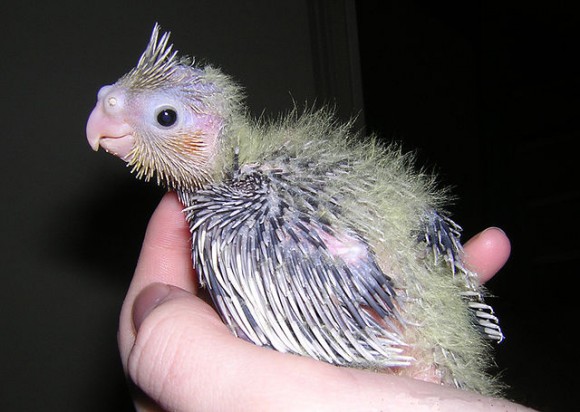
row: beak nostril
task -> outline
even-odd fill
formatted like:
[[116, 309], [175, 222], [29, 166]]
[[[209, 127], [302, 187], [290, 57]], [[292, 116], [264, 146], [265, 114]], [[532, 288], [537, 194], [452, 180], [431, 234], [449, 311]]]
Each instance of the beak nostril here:
[[120, 90], [113, 85], [108, 85], [101, 88], [98, 93], [98, 100], [106, 112], [111, 113], [117, 112], [123, 108], [124, 96], [123, 91]]

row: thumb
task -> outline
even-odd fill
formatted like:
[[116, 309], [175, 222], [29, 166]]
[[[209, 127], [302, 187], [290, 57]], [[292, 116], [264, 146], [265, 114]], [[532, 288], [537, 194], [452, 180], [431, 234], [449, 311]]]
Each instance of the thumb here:
[[[177, 287], [159, 283], [154, 283], [142, 290], [135, 299], [132, 316], [136, 332], [134, 344], [129, 353], [127, 361], [127, 372], [134, 383], [155, 402], [167, 410], [186, 410], [197, 409], [196, 401], [203, 403], [203, 399], [199, 396], [200, 388], [206, 386], [194, 376], [204, 376], [204, 368], [199, 361], [198, 348], [207, 346], [208, 339], [215, 340], [216, 335], [225, 335], [228, 340], [232, 337], [213, 309], [200, 299], [188, 292]], [[144, 408], [147, 403], [140, 404], [142, 400], [138, 398], [137, 405], [138, 409]]]

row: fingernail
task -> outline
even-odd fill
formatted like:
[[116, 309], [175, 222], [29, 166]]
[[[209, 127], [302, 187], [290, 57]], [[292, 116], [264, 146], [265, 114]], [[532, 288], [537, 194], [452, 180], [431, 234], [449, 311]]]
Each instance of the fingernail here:
[[133, 307], [133, 321], [136, 332], [138, 331], [144, 319], [148, 316], [151, 311], [164, 302], [166, 298], [170, 295], [172, 288], [168, 285], [160, 283], [153, 283], [142, 290], [136, 298]]
[[495, 226], [492, 226], [488, 228], [483, 232], [486, 232], [490, 230], [495, 230], [500, 232], [505, 235], [506, 235], [505, 231], [504, 230], [500, 228]]
[[505, 233], [501, 228], [493, 226], [491, 226], [480, 232], [475, 235], [471, 238], [463, 245], [464, 247], [471, 243], [471, 242], [475, 240], [486, 233], [492, 231], [498, 231], [505, 235]]

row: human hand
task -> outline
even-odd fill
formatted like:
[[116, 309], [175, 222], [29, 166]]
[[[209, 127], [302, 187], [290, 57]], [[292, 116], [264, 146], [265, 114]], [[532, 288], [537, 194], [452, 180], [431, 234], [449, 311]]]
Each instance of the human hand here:
[[[337, 367], [308, 358], [258, 347], [232, 335], [212, 307], [198, 297], [197, 279], [191, 265], [190, 234], [175, 194], [169, 193], [162, 200], [150, 221], [137, 267], [121, 312], [119, 331], [119, 347], [124, 368], [132, 381], [143, 392], [134, 400], [138, 411], [167, 410], [171, 411], [292, 410], [341, 411], [390, 409], [400, 411], [462, 410], [481, 411], [501, 410], [512, 411], [528, 409], [503, 400], [488, 398], [476, 394], [413, 379], [355, 369]], [[480, 233], [464, 246], [469, 266], [482, 274], [482, 281], [489, 279], [502, 267], [509, 255], [509, 242], [503, 232], [493, 228]]]

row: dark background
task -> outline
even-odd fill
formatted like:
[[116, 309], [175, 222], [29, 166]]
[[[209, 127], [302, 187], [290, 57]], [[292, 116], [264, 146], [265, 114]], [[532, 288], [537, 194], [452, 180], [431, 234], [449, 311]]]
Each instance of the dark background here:
[[136, 63], [155, 21], [172, 32], [177, 48], [220, 66], [245, 86], [250, 109], [256, 116], [288, 110], [296, 102], [336, 103], [341, 118], [359, 114], [357, 125], [386, 139], [401, 140], [407, 149], [416, 151], [420, 163], [437, 171], [443, 184], [453, 186], [458, 199], [451, 208], [455, 218], [464, 228], [466, 238], [491, 225], [501, 226], [511, 238], [513, 249], [509, 264], [488, 284], [507, 339], [497, 349], [497, 366], [510, 386], [508, 397], [544, 411], [574, 410], [576, 400], [578, 352], [571, 336], [577, 323], [579, 203], [576, 151], [579, 106], [578, 17], [572, 7], [512, 1], [437, 2], [423, 1], [176, 1], [154, 2], [102, 1], [91, 3], [61, 0], [43, 3], [24, 1], [1, 6], [1, 130], [0, 169], [5, 189], [0, 211], [2, 232], [0, 251], [0, 409], [7, 410], [85, 411], [132, 410], [116, 348], [117, 316], [137, 258], [148, 219], [163, 191], [134, 179], [116, 158], [89, 150], [83, 130], [99, 86], [113, 82]]

